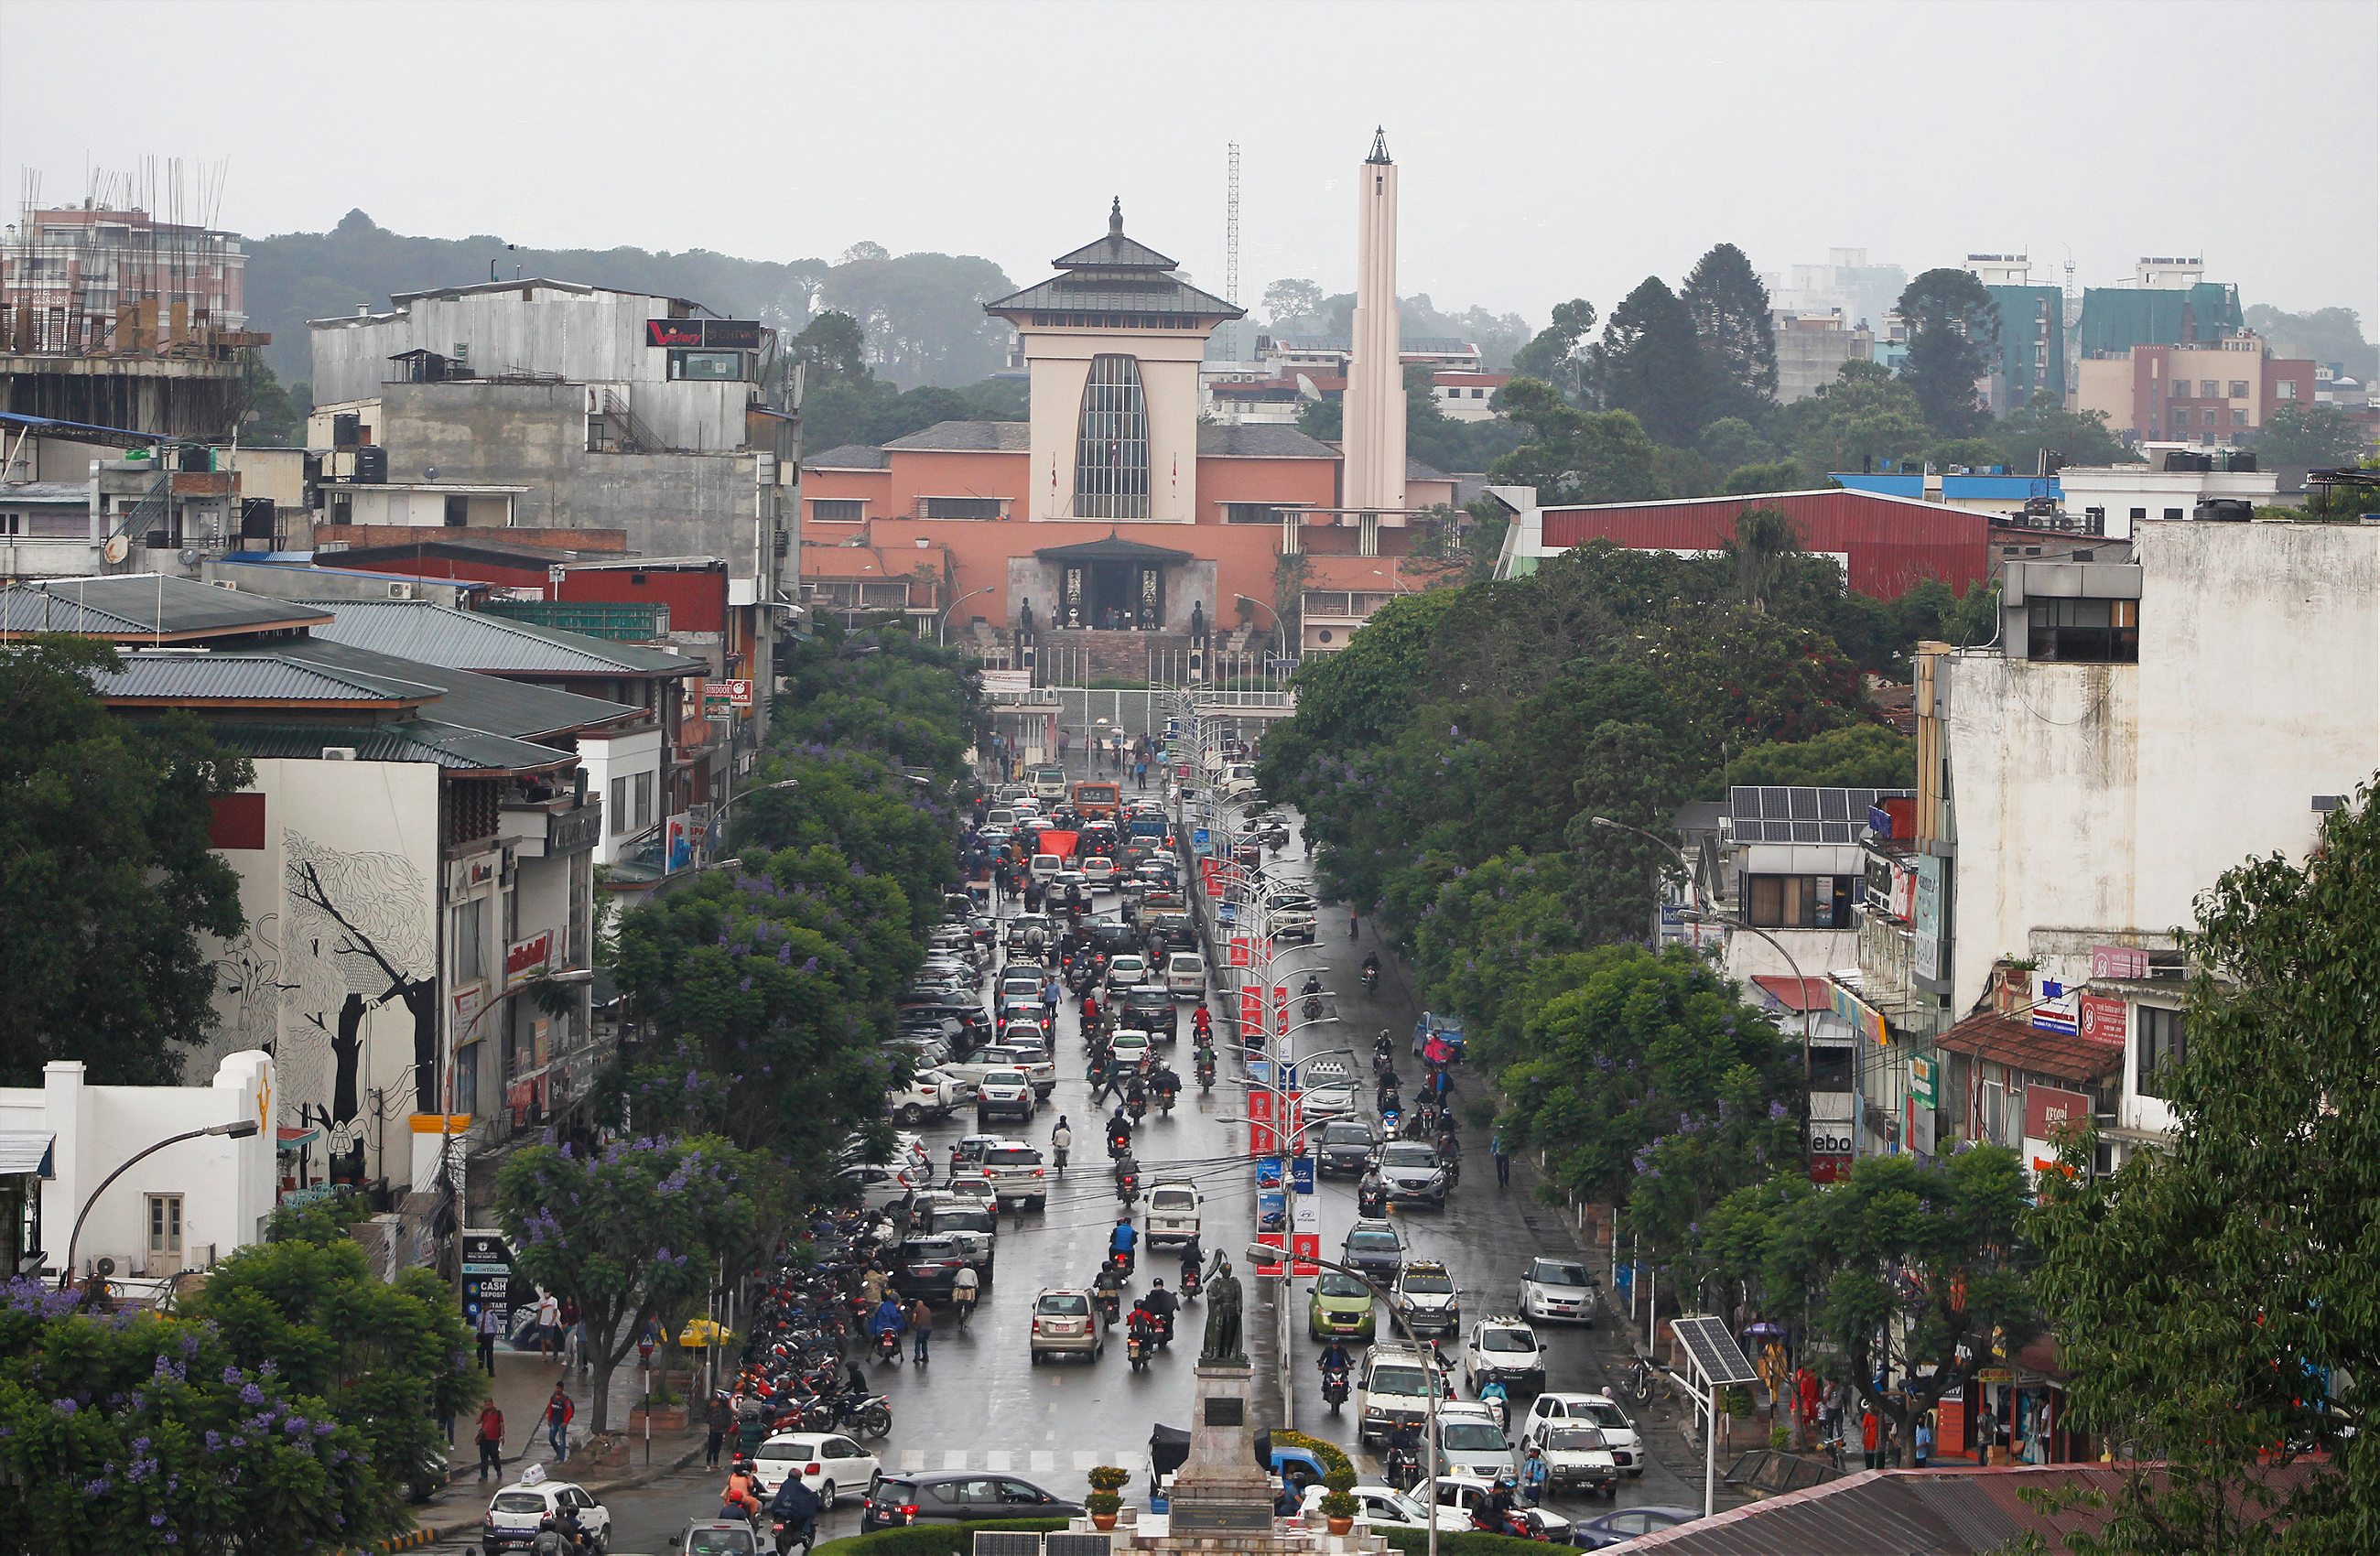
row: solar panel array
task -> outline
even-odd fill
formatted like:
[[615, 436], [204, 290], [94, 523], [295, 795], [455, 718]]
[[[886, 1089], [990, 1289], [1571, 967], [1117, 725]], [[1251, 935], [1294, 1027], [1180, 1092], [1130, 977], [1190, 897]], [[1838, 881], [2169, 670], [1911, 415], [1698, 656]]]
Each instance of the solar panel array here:
[[1734, 842], [1746, 843], [1854, 844], [1865, 835], [1870, 808], [1882, 798], [1912, 796], [1912, 790], [1797, 786], [1732, 786], [1728, 808], [1730, 827]]
[[1112, 1538], [1106, 1533], [1071, 1533], [1054, 1532], [1047, 1535], [1043, 1549], [1045, 1556], [1111, 1556]]
[[1727, 1387], [1758, 1381], [1757, 1372], [1730, 1332], [1725, 1320], [1715, 1317], [1682, 1317], [1672, 1321], [1673, 1334], [1694, 1358], [1706, 1386]]
[[[1042, 1537], [1038, 1533], [992, 1531], [978, 1531], [973, 1534], [972, 1556], [1042, 1556]], [[1099, 1556], [1105, 1556], [1106, 1548], [1102, 1543]]]

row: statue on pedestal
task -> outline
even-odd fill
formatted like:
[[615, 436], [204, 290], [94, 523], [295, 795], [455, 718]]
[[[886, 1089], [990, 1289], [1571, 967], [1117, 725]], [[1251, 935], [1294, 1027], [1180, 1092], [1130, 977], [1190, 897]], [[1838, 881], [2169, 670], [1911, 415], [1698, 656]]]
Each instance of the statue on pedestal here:
[[1202, 1291], [1208, 1305], [1205, 1342], [1199, 1360], [1200, 1365], [1245, 1365], [1247, 1361], [1242, 1343], [1242, 1292], [1227, 1257], [1218, 1252]]

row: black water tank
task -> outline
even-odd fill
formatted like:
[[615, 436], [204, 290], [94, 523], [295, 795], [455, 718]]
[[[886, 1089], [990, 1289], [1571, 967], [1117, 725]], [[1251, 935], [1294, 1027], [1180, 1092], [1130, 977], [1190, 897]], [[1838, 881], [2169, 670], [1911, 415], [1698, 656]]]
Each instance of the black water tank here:
[[203, 445], [185, 445], [176, 450], [176, 468], [178, 471], [188, 473], [207, 473], [212, 470], [212, 450]]
[[386, 482], [388, 471], [388, 453], [383, 445], [369, 444], [357, 447], [354, 457], [355, 470], [353, 480], [359, 484], [382, 484]]
[[2193, 519], [2200, 522], [2250, 522], [2252, 517], [2252, 504], [2246, 499], [2203, 499], [2196, 504], [2193, 512]]
[[334, 413], [333, 420], [333, 445], [337, 448], [350, 448], [358, 445], [360, 439], [360, 413]]

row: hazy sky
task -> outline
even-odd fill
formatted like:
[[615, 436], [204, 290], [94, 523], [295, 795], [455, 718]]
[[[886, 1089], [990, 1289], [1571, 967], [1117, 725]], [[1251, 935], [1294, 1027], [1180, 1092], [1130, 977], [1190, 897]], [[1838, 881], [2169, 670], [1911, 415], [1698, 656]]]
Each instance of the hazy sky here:
[[2058, 280], [2070, 254], [2082, 286], [2126, 278], [2136, 255], [2197, 253], [2251, 303], [2380, 310], [2374, 0], [2230, 3], [1604, 4], [928, 4], [128, 3], [0, 0], [0, 167], [38, 169], [50, 201], [79, 196], [86, 165], [128, 169], [147, 154], [229, 164], [219, 223], [251, 235], [326, 228], [353, 207], [398, 232], [453, 237], [488, 232], [534, 245], [712, 249], [751, 258], [834, 257], [856, 241], [990, 256], [1024, 285], [1102, 227], [1109, 197], [1122, 194], [1130, 230], [1222, 290], [1226, 142], [1243, 151], [1242, 301], [1284, 274], [1353, 286], [1353, 172], [1380, 123], [1402, 171], [1402, 291], [1543, 318], [1553, 301], [1583, 294], [1603, 310], [1649, 272], [1674, 281], [1712, 241], [1734, 240], [1767, 272], [1850, 246], [1915, 271], [1979, 251], [2029, 251], [2040, 280]]

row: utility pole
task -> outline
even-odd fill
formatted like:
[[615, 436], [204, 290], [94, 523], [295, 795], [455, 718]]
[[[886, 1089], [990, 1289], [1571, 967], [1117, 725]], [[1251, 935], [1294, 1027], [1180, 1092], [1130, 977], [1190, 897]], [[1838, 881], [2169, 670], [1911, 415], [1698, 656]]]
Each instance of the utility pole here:
[[[1237, 305], [1239, 298], [1239, 262], [1241, 234], [1241, 199], [1240, 148], [1236, 141], [1228, 143], [1227, 247], [1226, 262], [1226, 300]], [[1225, 323], [1226, 356], [1232, 361], [1239, 359], [1239, 322], [1235, 320]]]

